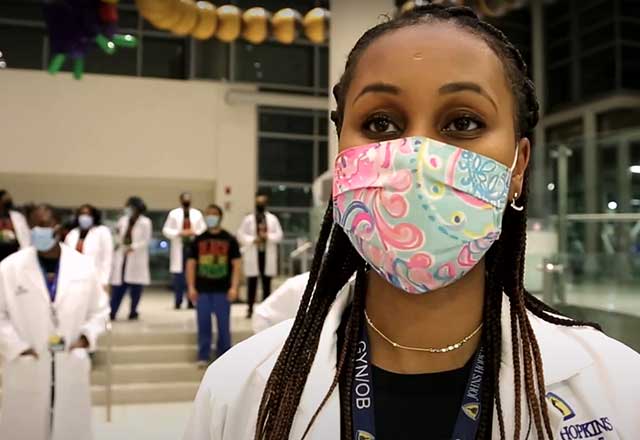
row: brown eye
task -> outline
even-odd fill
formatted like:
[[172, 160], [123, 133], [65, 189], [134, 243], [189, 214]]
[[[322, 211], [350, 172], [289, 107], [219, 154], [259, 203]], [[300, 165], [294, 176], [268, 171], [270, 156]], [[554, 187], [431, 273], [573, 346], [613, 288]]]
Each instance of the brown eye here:
[[395, 123], [389, 118], [385, 116], [379, 115], [371, 118], [366, 121], [364, 125], [365, 130], [371, 133], [378, 134], [391, 134], [399, 131], [399, 129]]
[[472, 117], [468, 116], [459, 117], [451, 121], [442, 131], [449, 132], [467, 132], [477, 130], [483, 128], [484, 124], [478, 120]]

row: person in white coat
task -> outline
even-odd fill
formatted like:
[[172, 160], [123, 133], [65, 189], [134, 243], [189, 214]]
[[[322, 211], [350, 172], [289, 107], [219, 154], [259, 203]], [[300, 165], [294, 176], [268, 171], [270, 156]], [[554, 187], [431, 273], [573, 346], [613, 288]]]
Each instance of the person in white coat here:
[[279, 220], [275, 215], [267, 211], [268, 197], [263, 194], [256, 194], [256, 209], [255, 213], [247, 215], [243, 220], [237, 232], [237, 237], [241, 247], [244, 274], [247, 278], [248, 304], [247, 318], [251, 318], [256, 297], [258, 277], [261, 279], [263, 296], [263, 300], [270, 296], [271, 290], [271, 279], [278, 274], [278, 244], [282, 241], [283, 233]]
[[100, 210], [89, 204], [84, 204], [77, 210], [76, 214], [75, 227], [65, 236], [65, 244], [83, 254], [92, 258], [94, 262], [100, 283], [107, 292], [110, 281], [112, 266], [114, 246], [113, 239], [110, 229], [106, 226], [102, 225], [102, 216]]
[[0, 261], [20, 249], [24, 249], [30, 245], [30, 235], [26, 220], [20, 211], [15, 210], [12, 198], [8, 191], [4, 190], [0, 190]]
[[2, 401], [0, 416], [0, 437], [4, 440], [89, 440], [93, 438], [91, 419], [90, 359], [87, 353], [95, 350], [98, 337], [104, 330], [108, 319], [109, 310], [107, 294], [102, 288], [92, 260], [59, 242], [58, 220], [49, 206], [39, 206], [32, 211], [29, 217], [33, 228], [33, 246], [17, 252], [0, 262], [0, 355], [3, 364]]
[[113, 268], [111, 278], [112, 289], [111, 300], [111, 319], [115, 320], [122, 300], [128, 289], [131, 299], [129, 320], [135, 320], [139, 319], [138, 307], [144, 286], [150, 284], [149, 251], [149, 246], [152, 235], [152, 221], [144, 215], [146, 211], [146, 206], [142, 199], [136, 196], [132, 196], [126, 202], [124, 215], [120, 218], [117, 225], [116, 250], [114, 254]]
[[252, 326], [254, 333], [258, 333], [281, 322], [294, 318], [299, 307], [304, 291], [309, 279], [309, 272], [305, 272], [288, 279], [279, 287], [266, 299], [255, 307], [252, 322]]
[[[190, 193], [185, 192], [180, 195], [180, 201], [181, 207], [176, 208], [169, 212], [162, 231], [164, 236], [170, 240], [170, 269], [173, 279], [173, 284], [175, 303], [175, 309], [180, 309], [187, 289], [185, 275], [185, 263], [188, 257], [188, 250], [190, 245], [198, 235], [202, 234], [207, 228], [202, 212], [197, 209], [191, 207], [192, 197]], [[188, 309], [195, 307], [187, 296]]]
[[[266, 330], [230, 350], [208, 369], [198, 393], [184, 440], [381, 439], [492, 439], [515, 440], [636, 439], [640, 430], [640, 355], [599, 331], [596, 325], [564, 317], [526, 291], [523, 280], [526, 242], [527, 168], [532, 147], [528, 137], [539, 119], [536, 93], [520, 54], [502, 33], [479, 19], [471, 9], [428, 3], [375, 26], [361, 37], [348, 58], [346, 71], [334, 89], [338, 109], [331, 114], [339, 135], [339, 152], [335, 162], [332, 198], [324, 218], [308, 283], [295, 319]], [[347, 283], [355, 272], [355, 283]]]

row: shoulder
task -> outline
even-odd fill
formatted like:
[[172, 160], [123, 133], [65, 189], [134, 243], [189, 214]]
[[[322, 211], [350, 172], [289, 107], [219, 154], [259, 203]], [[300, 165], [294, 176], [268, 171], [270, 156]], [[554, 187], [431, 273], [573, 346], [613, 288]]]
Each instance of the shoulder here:
[[20, 220], [18, 221], [26, 222], [26, 219], [24, 215], [19, 211], [15, 210], [11, 210], [9, 213], [12, 220], [13, 221]]
[[199, 393], [206, 393], [209, 399], [215, 399], [215, 404], [225, 406], [246, 398], [245, 393], [252, 393], [261, 395], [267, 380], [279, 353], [288, 335], [292, 325], [293, 320], [288, 320], [257, 334], [235, 346], [212, 364], [208, 369], [203, 379]]
[[18, 251], [8, 256], [0, 262], [0, 271], [4, 271], [11, 272], [22, 269], [26, 264], [30, 263], [35, 260], [35, 248], [31, 247], [26, 248]]
[[168, 214], [168, 216], [174, 216], [178, 214], [183, 209], [181, 208], [175, 208], [171, 210], [170, 210]]
[[146, 216], [142, 215], [144, 216], [140, 216], [140, 219], [141, 223], [146, 225], [151, 226], [152, 224], [152, 222], [150, 218]]
[[111, 236], [111, 232], [110, 228], [105, 225], [98, 225], [95, 229], [96, 233], [99, 233], [106, 236], [107, 235]]

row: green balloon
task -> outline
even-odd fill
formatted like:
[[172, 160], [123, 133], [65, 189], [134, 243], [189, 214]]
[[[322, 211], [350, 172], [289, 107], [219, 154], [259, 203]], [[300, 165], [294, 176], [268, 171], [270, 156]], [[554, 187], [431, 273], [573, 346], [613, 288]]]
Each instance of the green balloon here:
[[116, 45], [105, 36], [102, 34], [98, 34], [95, 39], [96, 44], [106, 53], [110, 55], [112, 55], [116, 50]]
[[128, 34], [115, 34], [112, 39], [116, 46], [121, 47], [130, 48], [134, 48], [137, 46], [138, 42], [136, 37], [132, 35]]
[[50, 74], [54, 74], [58, 73], [61, 69], [66, 60], [66, 55], [64, 54], [55, 54], [51, 59], [51, 60], [48, 67], [48, 71]]
[[78, 80], [82, 79], [84, 71], [84, 58], [79, 58], [75, 60], [73, 68], [73, 72], [74, 78]]

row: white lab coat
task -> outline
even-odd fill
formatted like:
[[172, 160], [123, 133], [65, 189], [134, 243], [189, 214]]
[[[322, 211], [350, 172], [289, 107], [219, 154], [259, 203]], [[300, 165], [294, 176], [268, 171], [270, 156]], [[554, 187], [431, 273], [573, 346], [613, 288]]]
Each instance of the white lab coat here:
[[294, 318], [296, 314], [309, 279], [310, 272], [307, 272], [288, 279], [266, 299], [255, 307], [252, 321], [252, 325], [254, 333], [258, 333], [283, 321]]
[[[170, 272], [178, 274], [183, 272], [183, 241], [181, 235], [184, 217], [184, 208], [175, 208], [168, 215], [162, 230], [164, 236], [169, 239], [171, 244], [170, 255]], [[207, 228], [203, 215], [199, 210], [190, 207], [189, 216], [192, 230], [198, 235], [202, 234]]]
[[[137, 284], [146, 285], [150, 284], [149, 251], [149, 246], [152, 235], [152, 223], [150, 219], [141, 214], [132, 229], [132, 242], [131, 246], [132, 252], [126, 255], [126, 266], [124, 269], [124, 282], [131, 284]], [[117, 227], [118, 228], [116, 240], [117, 246], [114, 254], [111, 278], [111, 284], [117, 286], [122, 285], [123, 281], [122, 277], [125, 254], [122, 244], [129, 224], [129, 217], [124, 216], [119, 219]]]
[[[90, 361], [86, 350], [80, 349], [56, 354], [56, 379], [53, 430], [50, 437], [51, 356], [48, 350], [48, 338], [55, 333], [50, 310], [51, 302], [35, 249], [31, 247], [13, 254], [0, 263], [0, 352], [3, 362], [3, 388], [0, 418], [0, 437], [4, 440], [91, 440]], [[83, 335], [88, 339], [91, 351], [95, 349], [98, 336], [104, 331], [109, 313], [108, 298], [101, 286], [91, 259], [62, 244], [56, 299], [54, 303], [60, 324], [58, 332], [69, 345]], [[38, 353], [39, 359], [19, 355], [30, 347]]]
[[[556, 326], [529, 314], [530, 321], [537, 338], [543, 361], [547, 391], [559, 397], [568, 405], [575, 415], [560, 412], [549, 400], [547, 404], [554, 439], [575, 439], [579, 438], [635, 440], [640, 432], [640, 356], [624, 345], [591, 328], [575, 328]], [[210, 366], [199, 389], [183, 440], [253, 440], [258, 411], [265, 385], [291, 327], [292, 321], [287, 321], [260, 333], [237, 345]], [[337, 355], [336, 334], [344, 309], [350, 301], [350, 289], [345, 288], [336, 299], [324, 323], [315, 357], [299, 405], [290, 435], [290, 439], [300, 439], [310, 420], [329, 389], [335, 375]], [[502, 310], [502, 359], [499, 379], [503, 414], [507, 439], [514, 440], [514, 395], [513, 362], [511, 346], [510, 313], [508, 298], [504, 295]], [[306, 439], [311, 440], [339, 439], [340, 417], [339, 390], [336, 388], [314, 422]], [[563, 432], [575, 433], [579, 425], [606, 418], [612, 429], [594, 437], [567, 437]], [[523, 417], [521, 438], [536, 439], [535, 426], [527, 438], [530, 416], [523, 398], [521, 405]], [[497, 412], [494, 408], [493, 438], [499, 438]], [[586, 428], [593, 432], [595, 422]]]
[[16, 238], [21, 249], [23, 249], [31, 245], [31, 238], [30, 229], [25, 218], [23, 214], [18, 211], [13, 210], [9, 211], [9, 216], [13, 225], [14, 231], [16, 235]]
[[[255, 242], [257, 235], [255, 213], [246, 216], [237, 232], [237, 238], [240, 244], [243, 262], [243, 268], [245, 276], [250, 277], [259, 277], [258, 248]], [[271, 277], [277, 276], [278, 271], [278, 244], [282, 241], [283, 235], [282, 229], [279, 221], [277, 217], [269, 212], [265, 212], [267, 227], [267, 239], [265, 253], [265, 265], [264, 274]]]
[[[86, 235], [83, 245], [83, 254], [92, 258], [94, 262], [99, 280], [102, 285], [108, 285], [110, 281], [112, 267], [114, 247], [113, 239], [110, 229], [102, 224], [91, 228]], [[80, 236], [80, 228], [75, 228], [67, 234], [64, 243], [75, 250]]]

